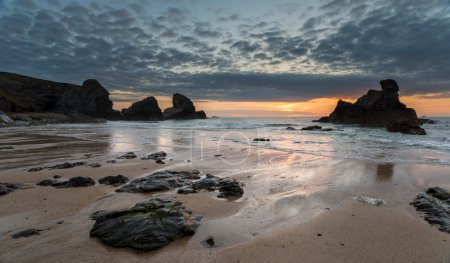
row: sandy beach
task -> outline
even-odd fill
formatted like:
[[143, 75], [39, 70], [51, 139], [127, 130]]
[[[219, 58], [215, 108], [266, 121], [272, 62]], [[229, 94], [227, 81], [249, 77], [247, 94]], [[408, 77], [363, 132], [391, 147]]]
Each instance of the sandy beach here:
[[[83, 140], [76, 143], [68, 137], [55, 137], [47, 150], [26, 152], [27, 143], [7, 143], [21, 149], [16, 156], [13, 152], [6, 154], [14, 161], [2, 163], [0, 182], [23, 183], [30, 188], [15, 191], [1, 197], [0, 216], [0, 262], [230, 262], [450, 262], [450, 236], [427, 223], [417, 211], [409, 204], [420, 191], [436, 184], [450, 190], [449, 167], [444, 165], [390, 163], [322, 157], [305, 154], [281, 152], [264, 148], [255, 143], [247, 148], [238, 147], [231, 142], [221, 148], [219, 157], [214, 147], [205, 147], [200, 158], [189, 149], [177, 148], [164, 164], [157, 164], [151, 160], [119, 160], [115, 163], [105, 163], [120, 154], [108, 155], [101, 143]], [[176, 241], [161, 249], [149, 252], [138, 252], [132, 249], [120, 249], [109, 247], [97, 239], [88, 237], [94, 221], [88, 218], [95, 211], [127, 208], [154, 197], [178, 199], [189, 210], [204, 217], [195, 235]], [[238, 200], [225, 200], [216, 198], [214, 193], [203, 191], [197, 194], [181, 195], [172, 190], [150, 194], [116, 193], [114, 187], [99, 185], [89, 187], [60, 189], [35, 185], [41, 181], [57, 175], [64, 177], [85, 176], [97, 180], [105, 176], [121, 174], [130, 178], [138, 178], [160, 170], [188, 171], [193, 169], [223, 177], [231, 177], [244, 183], [244, 196]], [[98, 169], [84, 165], [70, 169], [45, 169], [35, 172], [28, 172], [29, 168], [55, 164], [47, 161], [56, 155], [69, 156], [70, 160], [102, 164]], [[383, 199], [387, 204], [379, 207], [355, 201], [356, 196], [368, 196]], [[29, 148], [49, 143], [41, 137], [23, 132], [20, 138], [27, 138]], [[26, 238], [13, 239], [10, 235], [29, 228], [43, 230], [40, 234]], [[203, 243], [209, 236], [214, 236], [215, 246], [211, 249]], [[20, 165], [19, 158], [32, 159], [26, 156], [33, 156], [32, 161]], [[135, 154], [144, 157], [147, 151], [136, 149]], [[4, 132], [2, 138], [3, 145], [10, 139]], [[62, 146], [68, 141], [79, 145], [73, 146]], [[93, 154], [87, 155], [91, 146]]]

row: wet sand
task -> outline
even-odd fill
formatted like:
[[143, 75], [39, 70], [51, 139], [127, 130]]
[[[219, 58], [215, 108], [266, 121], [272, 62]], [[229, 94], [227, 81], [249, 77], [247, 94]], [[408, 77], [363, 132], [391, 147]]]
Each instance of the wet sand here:
[[[148, 160], [119, 160], [115, 165], [104, 162], [115, 157], [96, 154], [90, 157], [81, 157], [87, 151], [76, 152], [66, 145], [58, 150], [77, 160], [81, 158], [89, 163], [100, 163], [103, 167], [93, 168], [84, 166], [61, 170], [44, 170], [32, 173], [26, 171], [36, 163], [24, 163], [23, 168], [3, 166], [0, 173], [0, 182], [19, 182], [26, 183], [34, 188], [16, 191], [0, 197], [0, 262], [237, 262], [450, 262], [450, 235], [439, 231], [425, 222], [409, 204], [418, 192], [436, 184], [450, 189], [449, 166], [392, 163], [388, 164], [354, 160], [343, 160], [258, 149], [257, 145], [244, 149], [231, 144], [221, 151], [222, 156], [214, 156], [215, 149], [205, 149], [200, 160], [188, 150], [180, 150], [163, 166]], [[94, 222], [88, 216], [98, 210], [127, 208], [156, 196], [174, 198], [180, 201], [189, 209], [205, 217], [195, 235], [175, 242], [157, 251], [142, 253], [129, 249], [114, 249], [88, 236]], [[205, 192], [188, 195], [178, 195], [173, 191], [143, 194], [116, 193], [113, 187], [100, 185], [84, 188], [61, 189], [35, 186], [37, 182], [58, 175], [67, 178], [78, 176], [87, 176], [97, 180], [105, 176], [121, 174], [131, 178], [139, 177], [161, 169], [180, 170], [198, 169], [203, 174], [209, 173], [219, 176], [230, 176], [243, 182], [245, 193], [239, 201], [218, 200], [213, 193]], [[355, 201], [354, 197], [361, 195], [385, 199], [387, 206], [377, 207]], [[39, 235], [26, 238], [12, 239], [10, 235], [28, 228], [45, 230]], [[59, 163], [47, 158], [53, 154], [41, 150], [42, 159], [38, 166]], [[209, 249], [202, 244], [208, 236], [214, 236], [217, 246]], [[141, 158], [146, 153], [137, 151]], [[87, 145], [89, 150], [90, 142], [80, 142]]]

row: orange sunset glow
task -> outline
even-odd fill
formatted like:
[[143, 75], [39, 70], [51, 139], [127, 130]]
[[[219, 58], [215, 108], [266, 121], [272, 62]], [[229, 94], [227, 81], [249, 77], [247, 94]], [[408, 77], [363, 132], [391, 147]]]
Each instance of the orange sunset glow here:
[[[230, 101], [199, 101], [195, 102], [196, 108], [208, 112], [209, 117], [213, 116], [226, 117], [310, 117], [327, 116], [335, 108], [338, 98], [317, 98], [308, 101], [298, 102], [252, 102]], [[424, 116], [442, 117], [450, 115], [450, 98], [426, 98], [426, 96], [402, 96], [401, 101], [409, 107], [414, 108], [419, 116], [426, 115]], [[157, 96], [160, 108], [163, 109], [171, 107], [171, 97], [165, 96]], [[129, 107], [133, 102], [122, 102], [114, 102], [114, 108], [118, 110]], [[356, 98], [344, 98], [345, 101], [354, 102]]]

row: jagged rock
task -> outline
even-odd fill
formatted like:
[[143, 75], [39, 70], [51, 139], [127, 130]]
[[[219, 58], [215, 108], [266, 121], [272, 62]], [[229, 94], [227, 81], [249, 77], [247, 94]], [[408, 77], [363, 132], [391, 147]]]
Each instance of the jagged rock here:
[[207, 174], [206, 177], [194, 182], [179, 189], [178, 192], [180, 194], [185, 194], [196, 193], [200, 190], [217, 191], [218, 189], [219, 193], [218, 198], [239, 198], [243, 196], [244, 191], [241, 183], [234, 179], [226, 177], [227, 178], [222, 178]]
[[141, 120], [145, 121], [152, 120], [162, 120], [162, 113], [157, 101], [154, 97], [148, 97], [141, 101], [135, 102], [128, 108], [122, 110], [122, 114], [126, 119], [131, 120]]
[[35, 167], [37, 168], [32, 168], [27, 171], [29, 172], [37, 172], [42, 170], [45, 168], [39, 167]]
[[70, 163], [66, 162], [66, 163], [59, 164], [48, 168], [53, 169], [68, 169], [84, 165], [87, 163], [85, 162], [78, 162]]
[[59, 180], [47, 179], [42, 181], [41, 181], [37, 183], [37, 185], [42, 186], [53, 186], [60, 182]]
[[308, 126], [301, 129], [302, 130], [320, 130], [323, 128], [320, 126], [315, 125], [313, 126]]
[[352, 103], [339, 100], [335, 110], [327, 117], [321, 118], [318, 122], [327, 122], [343, 124], [359, 124], [363, 126], [380, 127], [386, 127], [390, 124], [396, 122], [409, 121], [413, 121], [417, 122], [417, 117], [416, 112], [412, 109], [407, 107], [399, 101], [398, 86], [394, 80], [384, 80], [380, 82], [382, 90], [369, 90], [367, 94], [358, 99], [354, 104]]
[[206, 115], [204, 111], [200, 111], [196, 112], [195, 106], [190, 99], [185, 96], [181, 94], [175, 93], [172, 100], [173, 107], [165, 109], [163, 113], [164, 119], [205, 119]]
[[18, 239], [21, 238], [28, 237], [36, 235], [40, 235], [40, 232], [43, 230], [33, 229], [28, 229], [23, 231], [22, 231], [12, 235], [10, 236], [14, 239]]
[[23, 189], [26, 187], [24, 185], [19, 183], [15, 184], [9, 183], [0, 183], [0, 196], [3, 195], [5, 195], [16, 190]]
[[329, 117], [322, 117], [317, 120], [313, 120], [312, 122], [326, 123], [330, 122], [330, 121]]
[[419, 193], [415, 199], [411, 204], [416, 207], [417, 210], [424, 212], [426, 216], [424, 219], [433, 225], [438, 225], [440, 231], [446, 232], [450, 233], [450, 193], [443, 189], [439, 187], [435, 187], [427, 189], [426, 193]]
[[398, 132], [406, 134], [415, 135], [426, 135], [426, 131], [417, 124], [417, 122], [413, 121], [404, 121], [400, 122], [395, 122], [388, 125], [387, 130], [387, 131], [395, 133]]
[[260, 138], [256, 138], [252, 141], [255, 142], [257, 142], [262, 141], [260, 142], [270, 141], [270, 139]]
[[218, 198], [240, 198], [243, 194], [244, 191], [241, 183], [231, 178], [222, 178], [207, 174], [203, 179], [199, 174], [199, 171], [195, 170], [191, 172], [181, 171], [182, 172], [171, 171], [167, 170], [167, 171], [156, 172], [147, 176], [133, 180], [121, 188], [116, 190], [118, 192], [145, 193], [159, 191], [165, 191], [178, 188], [178, 194], [185, 194], [196, 193], [203, 189], [210, 191], [218, 191], [219, 193]]
[[436, 121], [429, 119], [424, 118], [420, 118], [419, 120], [418, 118], [419, 125], [428, 124], [436, 124]]
[[122, 185], [128, 182], [129, 180], [130, 179], [122, 175], [118, 175], [116, 176], [108, 176], [100, 179], [99, 182], [100, 184], [111, 185], [115, 187]]
[[133, 152], [129, 152], [123, 155], [118, 157], [118, 159], [132, 159], [137, 158], [136, 154]]
[[139, 178], [133, 180], [129, 183], [121, 188], [116, 190], [118, 192], [145, 193], [148, 192], [163, 191], [170, 190], [176, 188], [181, 187], [187, 184], [188, 180], [200, 179], [199, 172], [195, 170], [191, 172], [184, 172], [168, 171], [156, 172], [145, 177]]
[[133, 208], [117, 211], [94, 213], [91, 217], [96, 221], [90, 232], [90, 236], [98, 238], [108, 245], [119, 248], [128, 247], [140, 250], [154, 250], [165, 246], [174, 241], [184, 237], [193, 235], [201, 221], [201, 217], [193, 214], [184, 208], [180, 202], [156, 198], [148, 201], [136, 204]]
[[109, 118], [113, 118], [118, 115], [112, 108], [112, 102], [109, 98], [109, 93], [95, 80], [86, 80], [81, 86], [44, 80], [5, 72], [0, 72], [0, 104], [4, 111], [11, 112], [50, 112], [68, 114], [84, 114], [94, 117]]
[[95, 181], [92, 179], [88, 177], [87, 177], [77, 176], [79, 177], [74, 177], [70, 179], [67, 181], [63, 181], [61, 182], [59, 181], [53, 184], [52, 185], [52, 186], [60, 188], [71, 188], [82, 187], [86, 187], [90, 186], [95, 185]]
[[142, 160], [155, 160], [155, 161], [159, 160], [163, 161], [162, 160], [166, 159], [167, 155], [168, 154], [163, 151], [159, 151], [161, 152], [158, 152], [150, 154], [146, 157], [142, 158]]

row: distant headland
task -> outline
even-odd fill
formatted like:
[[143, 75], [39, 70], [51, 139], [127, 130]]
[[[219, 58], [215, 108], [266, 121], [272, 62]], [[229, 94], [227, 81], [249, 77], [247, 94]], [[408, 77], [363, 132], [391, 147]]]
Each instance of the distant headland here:
[[119, 111], [113, 110], [113, 103], [109, 97], [109, 93], [96, 79], [87, 79], [81, 86], [77, 85], [50, 81], [6, 72], [0, 72], [0, 110], [6, 113], [0, 120], [0, 124], [10, 121], [15, 121], [33, 124], [38, 124], [68, 122], [80, 123], [87, 122], [98, 122], [104, 120], [123, 120], [144, 121], [178, 119], [205, 119], [207, 114], [203, 111], [197, 111], [192, 101], [184, 95], [175, 93], [172, 100], [173, 107], [161, 111], [157, 101], [153, 96], [134, 103], [129, 108]]

